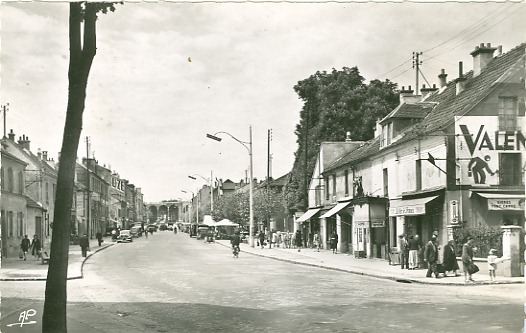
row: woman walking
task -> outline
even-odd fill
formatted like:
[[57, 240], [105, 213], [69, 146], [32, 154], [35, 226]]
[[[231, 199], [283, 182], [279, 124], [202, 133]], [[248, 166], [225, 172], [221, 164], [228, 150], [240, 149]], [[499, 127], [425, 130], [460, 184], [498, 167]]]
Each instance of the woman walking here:
[[475, 282], [472, 278], [473, 268], [473, 251], [474, 239], [471, 237], [469, 237], [467, 242], [463, 245], [462, 256], [463, 269], [464, 273], [465, 281], [466, 283]]
[[333, 235], [332, 233], [330, 240], [330, 244], [333, 254], [337, 254], [338, 235], [336, 232], [337, 231], [333, 231]]
[[36, 260], [38, 260], [40, 256], [41, 246], [41, 242], [36, 234], [34, 237], [31, 243], [32, 254]]
[[443, 262], [444, 272], [444, 276], [447, 276], [447, 272], [453, 272], [454, 276], [457, 276], [461, 275], [456, 272], [459, 268], [456, 257], [455, 253], [454, 242], [453, 240], [449, 240], [447, 244], [445, 245], [444, 249]]

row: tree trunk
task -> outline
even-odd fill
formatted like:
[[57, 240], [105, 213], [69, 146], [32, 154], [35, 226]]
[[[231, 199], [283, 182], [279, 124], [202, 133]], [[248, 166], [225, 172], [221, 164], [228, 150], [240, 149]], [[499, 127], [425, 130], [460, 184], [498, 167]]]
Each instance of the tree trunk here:
[[82, 117], [85, 105], [86, 89], [89, 73], [96, 50], [95, 37], [96, 8], [90, 4], [85, 4], [84, 49], [81, 45], [81, 24], [83, 19], [82, 4], [78, 2], [70, 3], [69, 33], [70, 49], [70, 59], [68, 76], [69, 80], [69, 87], [67, 111], [59, 166], [50, 259], [46, 284], [44, 308], [42, 326], [42, 333], [67, 333], [66, 307], [67, 301], [67, 277], [71, 214], [77, 153], [82, 127]]

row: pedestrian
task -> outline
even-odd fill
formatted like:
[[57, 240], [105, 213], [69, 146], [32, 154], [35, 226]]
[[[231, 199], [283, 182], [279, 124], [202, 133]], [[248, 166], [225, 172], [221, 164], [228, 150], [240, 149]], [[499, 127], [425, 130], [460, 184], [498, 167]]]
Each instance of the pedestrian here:
[[473, 268], [476, 267], [473, 262], [473, 251], [474, 241], [473, 237], [469, 236], [467, 242], [463, 245], [462, 254], [462, 258], [463, 268], [465, 280], [466, 283], [473, 282], [472, 275], [475, 271], [477, 269]]
[[116, 229], [114, 229], [111, 231], [112, 237], [112, 241], [114, 241], [114, 243], [117, 239], [117, 233]]
[[102, 234], [99, 230], [96, 234], [96, 237], [98, 241], [98, 246], [100, 247], [103, 241]]
[[487, 258], [489, 275], [490, 277], [490, 282], [495, 282], [496, 280], [496, 276], [497, 264], [507, 260], [510, 260], [510, 258], [500, 258], [496, 255], [497, 251], [496, 249], [491, 249]]
[[21, 250], [23, 254], [23, 259], [24, 261], [27, 259], [26, 255], [31, 244], [30, 245], [30, 240], [29, 240], [27, 235], [25, 235], [20, 244]]
[[447, 272], [453, 272], [454, 276], [459, 276], [461, 275], [456, 272], [459, 268], [456, 257], [454, 244], [454, 240], [449, 240], [447, 244], [444, 246], [443, 257], [444, 276], [446, 277], [447, 276]]
[[296, 244], [295, 244], [298, 249], [298, 252], [300, 252], [302, 245], [303, 241], [302, 236], [300, 229], [297, 229], [296, 233], [295, 234], [295, 240]]
[[276, 247], [277, 241], [277, 234], [275, 230], [273, 229], [271, 234], [271, 238], [272, 242], [271, 242], [274, 247]]
[[337, 253], [338, 235], [336, 231], [337, 230], [334, 230], [331, 236], [330, 241], [330, 246], [332, 250], [333, 254], [335, 254]]
[[317, 252], [321, 251], [320, 250], [321, 241], [321, 237], [319, 233], [320, 232], [316, 232], [314, 235], [314, 236], [313, 240], [316, 248], [317, 248]]
[[262, 229], [259, 234], [259, 242], [262, 250], [263, 248], [264, 250], [265, 240], [265, 234]]
[[404, 269], [406, 266], [408, 259], [406, 255], [406, 249], [408, 248], [408, 244], [403, 234], [399, 235], [398, 244], [398, 248], [400, 257], [400, 261], [401, 269]]
[[424, 259], [428, 264], [428, 268], [427, 272], [426, 277], [432, 277], [432, 272], [435, 276], [435, 278], [439, 278], [439, 273], [437, 269], [438, 255], [437, 238], [434, 234], [430, 240], [427, 244], [425, 248], [424, 255]]
[[314, 246], [314, 234], [311, 232], [313, 231], [309, 232], [308, 239], [309, 237], [309, 248], [313, 248]]
[[41, 243], [41, 242], [37, 235], [34, 235], [34, 237], [31, 243], [32, 254], [36, 260], [38, 260], [40, 256], [41, 248], [42, 250]]
[[79, 242], [79, 246], [81, 247], [82, 257], [86, 257], [87, 255], [87, 251], [89, 251], [89, 240], [86, 234], [83, 234], [83, 236], [81, 236]]
[[409, 238], [408, 246], [409, 248], [408, 256], [407, 261], [408, 259], [409, 270], [414, 270], [418, 268], [418, 251], [419, 253], [421, 247], [419, 242], [418, 235], [412, 236], [412, 234]]

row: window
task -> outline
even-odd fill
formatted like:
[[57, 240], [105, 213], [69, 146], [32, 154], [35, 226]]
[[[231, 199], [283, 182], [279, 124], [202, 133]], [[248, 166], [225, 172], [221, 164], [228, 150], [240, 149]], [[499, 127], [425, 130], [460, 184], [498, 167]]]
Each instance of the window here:
[[13, 176], [13, 172], [12, 168], [9, 167], [7, 173], [8, 180], [7, 189], [9, 192], [13, 192], [14, 186], [13, 182], [14, 182]]
[[7, 219], [8, 217], [8, 236], [9, 238], [13, 238], [14, 236], [13, 216], [13, 213], [14, 212], [10, 211], [8, 213]]
[[18, 174], [18, 192], [19, 194], [23, 194], [24, 192], [24, 182], [23, 175], [22, 171], [19, 171]]
[[45, 189], [46, 203], [49, 203], [49, 184], [47, 181], [45, 184]]
[[521, 155], [520, 153], [499, 153], [499, 185], [503, 185], [507, 186], [514, 185], [522, 185]]
[[381, 142], [381, 147], [385, 147], [387, 145], [386, 142], [388, 134], [387, 130], [387, 126], [385, 124], [383, 127], [382, 125], [382, 130], [380, 144]]
[[388, 197], [389, 193], [389, 189], [388, 184], [389, 181], [388, 176], [388, 170], [389, 169], [385, 168], [383, 170], [383, 175], [384, 193], [384, 197]]
[[498, 107], [499, 107], [498, 113], [499, 121], [499, 130], [503, 130], [516, 131], [518, 127], [517, 126], [517, 118], [518, 114], [517, 101], [517, 97], [499, 97], [499, 103]]
[[23, 214], [22, 212], [21, 212], [17, 212], [17, 235], [19, 238], [23, 238], [24, 234]]
[[348, 170], [346, 170], [344, 171], [345, 187], [345, 196], [348, 196], [349, 194], [349, 186], [348, 177], [349, 175]]
[[326, 177], [324, 178], [325, 186], [325, 195], [326, 193], [325, 199], [328, 200], [330, 196], [329, 185], [329, 181], [328, 177]]
[[393, 133], [393, 123], [391, 122], [389, 122], [387, 126], [387, 145], [390, 145], [392, 141]]
[[333, 196], [336, 196], [336, 174], [333, 174], [332, 176], [332, 180]]
[[4, 189], [4, 168], [2, 167], [0, 167], [0, 171], [1, 175], [0, 185], [1, 189], [5, 190]]

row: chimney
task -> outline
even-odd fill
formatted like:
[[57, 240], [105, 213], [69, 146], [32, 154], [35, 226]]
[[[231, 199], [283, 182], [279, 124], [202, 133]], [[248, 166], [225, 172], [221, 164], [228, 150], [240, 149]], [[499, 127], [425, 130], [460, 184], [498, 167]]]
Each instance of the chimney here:
[[43, 151], [42, 154], [42, 159], [45, 161], [49, 160], [48, 159], [48, 153], [47, 151]]
[[38, 159], [41, 160], [42, 160], [42, 153], [40, 148], [38, 148], [37, 155]]
[[402, 90], [400, 92], [400, 104], [405, 104], [403, 103], [410, 104], [414, 104], [420, 101], [421, 96], [415, 95], [413, 95], [414, 90], [411, 89], [411, 85], [410, 87], [409, 85], [407, 91], [404, 86], [402, 86]]
[[497, 53], [496, 57], [501, 56], [502, 54], [502, 45], [499, 45], [497, 48]]
[[441, 73], [438, 76], [438, 77], [440, 81], [440, 88], [442, 88], [446, 86], [447, 84], [447, 74], [445, 73], [445, 69], [441, 69]]
[[497, 48], [491, 46], [489, 42], [485, 47], [483, 42], [480, 46], [476, 46], [474, 51], [470, 53], [473, 58], [473, 77], [478, 76], [487, 65], [493, 58], [493, 53]]
[[9, 139], [14, 142], [15, 140], [15, 135], [12, 129], [11, 129], [9, 133], [8, 134]]
[[19, 139], [18, 144], [22, 146], [24, 148], [28, 150], [30, 150], [30, 141], [28, 136], [27, 138], [24, 134], [21, 138], [19, 136]]
[[350, 131], [347, 131], [346, 134], [345, 142], [350, 142], [352, 141], [351, 136], [351, 135]]
[[459, 95], [465, 88], [465, 83], [466, 79], [463, 75], [463, 62], [459, 62], [459, 77], [455, 80], [456, 84], [456, 95]]
[[423, 99], [430, 95], [432, 93], [438, 90], [438, 89], [434, 83], [433, 86], [433, 87], [426, 88], [426, 87], [427, 86], [423, 85], [421, 90], [422, 97]]

